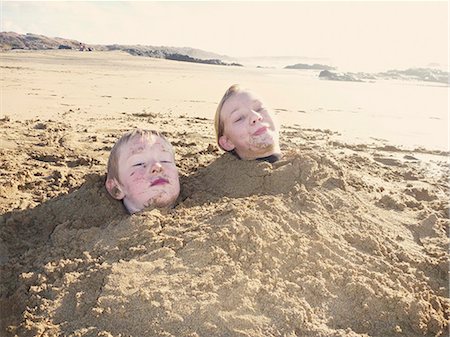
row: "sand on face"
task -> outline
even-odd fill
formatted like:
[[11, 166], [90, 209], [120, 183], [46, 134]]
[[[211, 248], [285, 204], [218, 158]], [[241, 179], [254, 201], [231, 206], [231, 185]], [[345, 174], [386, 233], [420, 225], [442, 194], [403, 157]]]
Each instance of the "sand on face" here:
[[[444, 336], [448, 328], [448, 210], [447, 197], [448, 169], [443, 156], [433, 155], [432, 160], [422, 160], [423, 153], [403, 152], [395, 147], [351, 146], [335, 140], [332, 133], [290, 125], [282, 128], [283, 161], [275, 163], [243, 162], [216, 150], [211, 117], [217, 100], [236, 74], [247, 74], [242, 69], [135, 58], [119, 53], [2, 53], [4, 100], [2, 113], [11, 117], [0, 121], [1, 158], [0, 199], [1, 335], [36, 336], [72, 335], [77, 336], [325, 336]], [[121, 133], [135, 126], [160, 129], [174, 145], [181, 176], [182, 192], [177, 206], [171, 211], [150, 210], [129, 217], [119, 202], [110, 198], [104, 188], [105, 168], [109, 149]], [[255, 77], [251, 69], [247, 79]]]

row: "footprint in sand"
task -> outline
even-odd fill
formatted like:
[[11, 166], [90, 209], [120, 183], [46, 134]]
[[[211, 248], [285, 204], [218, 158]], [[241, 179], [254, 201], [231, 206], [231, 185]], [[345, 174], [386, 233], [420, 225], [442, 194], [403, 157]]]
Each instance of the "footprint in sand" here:
[[418, 201], [432, 201], [437, 199], [437, 197], [435, 194], [424, 188], [409, 188], [405, 190], [405, 193], [412, 196]]

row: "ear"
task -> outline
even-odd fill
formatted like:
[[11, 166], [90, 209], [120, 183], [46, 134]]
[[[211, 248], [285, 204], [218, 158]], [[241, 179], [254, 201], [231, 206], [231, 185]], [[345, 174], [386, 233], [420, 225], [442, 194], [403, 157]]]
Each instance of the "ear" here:
[[105, 181], [105, 186], [110, 195], [114, 198], [118, 200], [124, 199], [125, 195], [120, 185], [116, 179], [114, 178], [107, 178], [106, 183]]
[[229, 138], [224, 135], [222, 135], [219, 139], [219, 145], [226, 151], [230, 151], [234, 149], [235, 147], [234, 145]]

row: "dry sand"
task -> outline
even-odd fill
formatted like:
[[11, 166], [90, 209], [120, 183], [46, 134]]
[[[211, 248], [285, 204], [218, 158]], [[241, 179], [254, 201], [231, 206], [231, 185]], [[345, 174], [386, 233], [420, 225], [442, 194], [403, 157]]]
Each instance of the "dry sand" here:
[[[404, 152], [393, 146], [346, 145], [335, 140], [329, 131], [303, 129], [294, 125], [282, 127], [283, 160], [274, 164], [240, 161], [215, 149], [211, 116], [216, 103], [228, 85], [235, 82], [258, 83], [259, 75], [252, 70], [139, 58], [120, 53], [46, 52], [0, 53], [2, 76], [2, 106], [0, 126], [0, 206], [1, 336], [375, 336], [447, 336], [449, 319], [448, 281], [448, 157], [418, 153]], [[110, 198], [104, 189], [105, 167], [109, 149], [123, 132], [135, 126], [161, 129], [173, 143], [181, 175], [182, 192], [176, 207], [169, 211], [151, 210], [129, 217], [119, 202]]]

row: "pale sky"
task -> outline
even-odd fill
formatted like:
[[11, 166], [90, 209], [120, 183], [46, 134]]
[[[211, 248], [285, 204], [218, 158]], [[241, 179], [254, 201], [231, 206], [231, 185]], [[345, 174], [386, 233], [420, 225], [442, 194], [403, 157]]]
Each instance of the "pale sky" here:
[[99, 1], [80, 2], [76, 1], [2, 1], [1, 31], [42, 34], [51, 37], [63, 37], [94, 44], [134, 44], [191, 47], [236, 57], [243, 56], [299, 56], [331, 59], [334, 64], [354, 69], [381, 68], [385, 70], [394, 67], [425, 66], [431, 63], [448, 64], [449, 1], [433, 2], [405, 2], [337, 2], [269, 2], [203, 1], [199, 2]]

